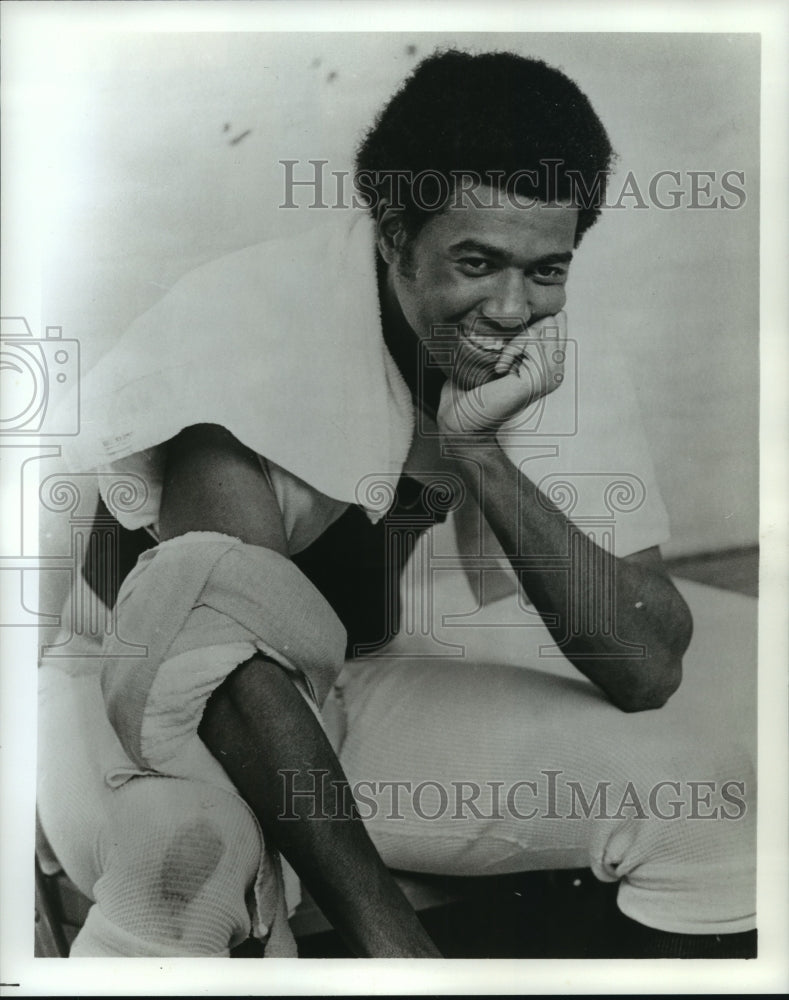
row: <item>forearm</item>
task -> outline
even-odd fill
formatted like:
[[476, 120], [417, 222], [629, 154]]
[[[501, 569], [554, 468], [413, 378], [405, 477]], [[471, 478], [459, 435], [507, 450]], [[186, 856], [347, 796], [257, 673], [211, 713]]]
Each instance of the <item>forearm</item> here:
[[472, 445], [454, 442], [449, 446], [464, 480], [477, 499], [528, 595], [566, 657], [584, 674], [601, 687], [616, 705], [626, 710], [659, 707], [678, 686], [681, 675], [681, 658], [690, 639], [691, 623], [686, 605], [661, 567], [622, 560], [603, 550], [578, 528], [507, 459], [491, 435]]
[[[330, 921], [354, 953], [364, 957], [440, 957], [378, 854], [356, 812], [344, 773], [318, 721], [282, 669], [260, 656], [239, 667], [210, 698], [199, 733], [257, 816], [268, 842], [286, 857]], [[283, 800], [286, 787], [316, 792]]]

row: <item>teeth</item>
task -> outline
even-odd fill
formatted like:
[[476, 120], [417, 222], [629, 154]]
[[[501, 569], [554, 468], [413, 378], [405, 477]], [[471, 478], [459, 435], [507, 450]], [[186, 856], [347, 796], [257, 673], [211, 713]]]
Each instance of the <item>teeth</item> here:
[[502, 338], [495, 338], [473, 333], [469, 333], [466, 338], [476, 347], [486, 351], [499, 353], [503, 350], [504, 342]]

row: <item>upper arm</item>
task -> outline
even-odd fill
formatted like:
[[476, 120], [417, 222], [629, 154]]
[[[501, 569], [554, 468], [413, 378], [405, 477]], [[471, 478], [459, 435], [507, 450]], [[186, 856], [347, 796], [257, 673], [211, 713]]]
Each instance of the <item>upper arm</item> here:
[[244, 542], [268, 548], [284, 555], [288, 554], [287, 538], [276, 498], [255, 453], [237, 441], [229, 431], [219, 425], [201, 424], [187, 428], [169, 442], [168, 447], [158, 531], [162, 541], [190, 531], [215, 531], [239, 538]]

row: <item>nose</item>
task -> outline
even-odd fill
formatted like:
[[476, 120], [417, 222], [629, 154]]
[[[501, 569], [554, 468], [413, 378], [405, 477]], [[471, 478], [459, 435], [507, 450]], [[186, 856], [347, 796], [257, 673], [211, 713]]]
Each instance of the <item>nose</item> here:
[[528, 325], [532, 312], [532, 308], [529, 298], [527, 278], [519, 269], [504, 269], [499, 275], [495, 285], [482, 307], [482, 314], [489, 323], [496, 326], [503, 332], [514, 332]]

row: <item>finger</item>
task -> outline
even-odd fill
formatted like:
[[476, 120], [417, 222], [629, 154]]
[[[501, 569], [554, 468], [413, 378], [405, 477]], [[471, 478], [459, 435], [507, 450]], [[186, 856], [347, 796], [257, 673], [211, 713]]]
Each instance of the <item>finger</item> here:
[[566, 314], [562, 310], [554, 316], [547, 317], [535, 324], [531, 329], [538, 336], [541, 347], [540, 361], [543, 366], [546, 377], [551, 383], [550, 392], [554, 387], [554, 376], [558, 374], [555, 384], [560, 384], [563, 378], [563, 370], [566, 359], [567, 347], [567, 327]]
[[556, 314], [542, 318], [511, 340], [502, 351], [497, 361], [494, 369], [497, 374], [504, 374], [511, 370], [524, 356], [528, 358], [529, 347], [533, 348], [536, 342], [548, 340], [562, 353], [565, 349], [567, 334], [566, 313], [562, 310]]
[[552, 316], [545, 317], [528, 329], [542, 340], [551, 341], [562, 346], [566, 343], [567, 335], [567, 319], [564, 310]]
[[494, 371], [498, 374], [503, 374], [508, 372], [514, 365], [519, 363], [527, 352], [529, 344], [534, 343], [535, 339], [527, 330], [515, 337], [504, 347], [496, 362]]
[[534, 336], [523, 336], [517, 345], [511, 345], [514, 356], [505, 374], [513, 375], [522, 380], [528, 378], [536, 386], [542, 384], [548, 376], [549, 369], [554, 363], [554, 355], [561, 355], [563, 361], [564, 351], [555, 347], [553, 341], [547, 343]]
[[539, 367], [530, 361], [525, 361], [516, 369], [499, 379], [488, 383], [480, 389], [479, 410], [492, 424], [498, 424], [519, 412], [546, 392], [544, 379]]

